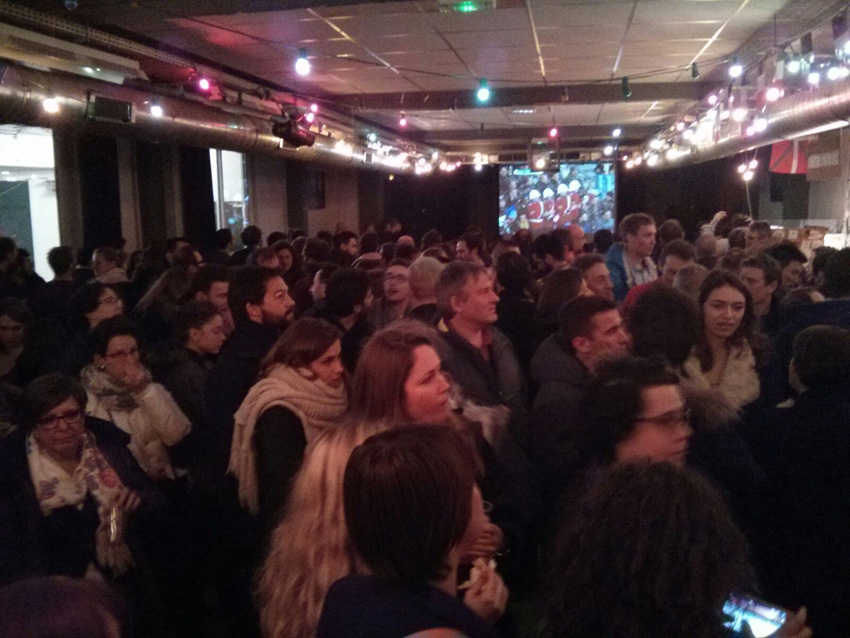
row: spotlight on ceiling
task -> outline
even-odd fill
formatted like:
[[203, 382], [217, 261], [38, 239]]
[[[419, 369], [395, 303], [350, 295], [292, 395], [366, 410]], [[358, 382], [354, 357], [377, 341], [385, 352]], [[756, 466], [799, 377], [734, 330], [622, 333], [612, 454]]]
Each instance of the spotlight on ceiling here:
[[151, 116], [158, 118], [163, 117], [164, 113], [162, 106], [155, 102], [150, 106], [150, 112]]
[[728, 68], [728, 74], [730, 78], [736, 79], [742, 76], [743, 72], [743, 65], [736, 59], [738, 58], [733, 58]]
[[612, 130], [612, 136], [616, 138], [621, 136], [623, 130], [619, 127], [617, 127]]
[[479, 82], [479, 87], [477, 91], [477, 98], [479, 102], [487, 102], [491, 96], [491, 92], [488, 86], [486, 79], [482, 78]]
[[408, 122], [408, 121], [404, 112], [402, 112], [399, 121], [399, 125], [401, 128], [405, 128], [407, 126]]
[[272, 128], [272, 133], [286, 142], [295, 147], [308, 146], [313, 146], [316, 138], [316, 134], [299, 126], [293, 120], [288, 120], [284, 122], [276, 122]]
[[614, 149], [613, 145], [606, 145], [603, 150], [604, 155], [608, 156], [612, 155], [615, 149]]
[[549, 137], [552, 138], [557, 138], [558, 136], [558, 128], [553, 126], [549, 131]]
[[49, 96], [42, 101], [42, 104], [44, 111], [50, 114], [55, 114], [59, 112], [60, 108], [59, 102], [57, 98], [53, 96]]
[[298, 75], [303, 76], [309, 75], [311, 71], [311, 65], [307, 57], [307, 50], [303, 48], [299, 50], [299, 54], [295, 64], [295, 70]]

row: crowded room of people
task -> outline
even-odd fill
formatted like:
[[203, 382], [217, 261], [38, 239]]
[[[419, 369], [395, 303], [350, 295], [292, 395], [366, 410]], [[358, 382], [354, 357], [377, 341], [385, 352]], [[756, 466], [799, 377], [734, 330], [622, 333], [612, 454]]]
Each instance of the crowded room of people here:
[[850, 1], [816, 0], [1, 0], [0, 5], [0, 638], [850, 638]]

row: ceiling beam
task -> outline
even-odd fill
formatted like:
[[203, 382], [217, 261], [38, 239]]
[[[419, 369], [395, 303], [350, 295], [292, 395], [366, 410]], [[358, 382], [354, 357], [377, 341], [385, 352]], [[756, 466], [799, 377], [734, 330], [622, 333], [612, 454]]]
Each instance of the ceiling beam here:
[[[436, 144], [499, 141], [528, 141], [548, 138], [549, 127], [486, 128], [482, 130], [438, 130], [434, 131], [416, 130], [405, 131], [404, 137], [414, 142], [432, 142]], [[594, 140], [600, 142], [616, 142], [621, 143], [625, 140], [642, 141], [656, 133], [664, 127], [660, 125], [628, 125], [620, 126], [622, 132], [620, 138], [615, 138], [611, 135], [614, 126], [606, 125], [593, 125], [589, 126], [557, 126], [562, 143], [572, 140]]]
[[[593, 104], [624, 102], [621, 84], [617, 81], [610, 83], [597, 83], [576, 85], [511, 87], [502, 88], [491, 86], [491, 99], [485, 104], [478, 102], [475, 95], [476, 88], [471, 81], [469, 91], [428, 91], [401, 93], [352, 94], [335, 96], [335, 102], [352, 107], [370, 110], [395, 109], [405, 109], [409, 111], [433, 111], [485, 107], [506, 107], [564, 103]], [[701, 82], [649, 83], [631, 82], [631, 101], [680, 100], [698, 101], [718, 88], [717, 84]]]

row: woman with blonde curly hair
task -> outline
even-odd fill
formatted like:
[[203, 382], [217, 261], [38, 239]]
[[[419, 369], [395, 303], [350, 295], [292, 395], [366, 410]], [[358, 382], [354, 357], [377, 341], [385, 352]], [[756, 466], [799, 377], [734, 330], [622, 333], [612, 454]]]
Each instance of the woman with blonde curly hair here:
[[367, 343], [360, 357], [352, 386], [350, 416], [339, 428], [319, 436], [297, 475], [289, 497], [284, 518], [271, 537], [269, 552], [259, 577], [257, 594], [263, 635], [276, 638], [306, 638], [314, 635], [325, 596], [330, 586], [340, 578], [362, 572], [348, 538], [343, 513], [342, 488], [344, 470], [351, 452], [371, 436], [405, 423], [449, 424], [452, 419], [448, 395], [449, 385], [441, 371], [440, 360], [432, 344], [436, 333], [419, 323], [401, 321], [379, 332]]

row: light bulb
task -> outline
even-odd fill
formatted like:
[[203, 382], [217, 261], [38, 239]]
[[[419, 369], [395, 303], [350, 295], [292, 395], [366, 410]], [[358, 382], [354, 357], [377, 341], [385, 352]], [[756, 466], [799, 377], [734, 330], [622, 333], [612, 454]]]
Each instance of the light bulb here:
[[378, 138], [377, 134], [374, 132], [370, 132], [367, 136], [367, 140], [372, 143], [373, 143], [377, 142]]
[[154, 103], [150, 109], [150, 114], [154, 117], [159, 118], [164, 115], [164, 111], [162, 107], [158, 104]]
[[754, 128], [756, 132], [762, 132], [766, 130], [768, 123], [765, 118], [760, 117], [755, 119], [753, 123]]
[[718, 101], [718, 97], [716, 94], [712, 94], [708, 96], [707, 100], [709, 105], [712, 106], [716, 105]]
[[662, 148], [663, 144], [661, 140], [657, 138], [654, 138], [650, 141], [649, 146], [654, 150], [659, 150]]
[[556, 127], [552, 127], [549, 132], [549, 137], [553, 138], [557, 138], [558, 136], [558, 130]]
[[743, 174], [742, 176], [744, 181], [748, 182], [752, 180], [754, 176], [754, 172], [750, 170], [746, 170]]
[[306, 122], [310, 124], [314, 123], [315, 119], [315, 115], [313, 112], [309, 112], [305, 114], [305, 118]]
[[310, 111], [314, 113], [317, 113], [318, 111], [318, 106], [316, 103], [312, 103], [310, 106]]
[[545, 168], [546, 162], [546, 160], [542, 158], [538, 158], [535, 162], [535, 168], [540, 169], [541, 169]]
[[728, 69], [728, 73], [731, 78], [735, 79], [740, 77], [743, 73], [743, 66], [736, 60], [738, 59], [733, 59]]
[[478, 172], [482, 171], [483, 167], [483, 165], [479, 163], [476, 163], [474, 169], [476, 169], [474, 170]]
[[743, 108], [737, 108], [733, 111], [732, 116], [733, 120], [737, 122], [742, 122], [746, 119], [747, 115], [747, 110]]
[[635, 165], [641, 165], [643, 160], [642, 156], [638, 155], [633, 160]]
[[48, 97], [43, 100], [42, 103], [43, 108], [47, 113], [54, 114], [59, 112], [60, 108], [59, 102], [57, 98], [53, 97]]
[[298, 57], [295, 64], [295, 70], [298, 75], [303, 76], [308, 75], [311, 71], [311, 65], [307, 57], [306, 49], [300, 49]]
[[407, 126], [408, 122], [408, 121], [404, 113], [402, 113], [400, 118], [399, 121], [399, 126], [403, 128]]
[[737, 169], [740, 174], [742, 174], [748, 169], [747, 164], [743, 163], [737, 167]]
[[616, 138], [621, 136], [622, 132], [621, 128], [617, 127], [612, 130], [612, 136]]
[[768, 88], [765, 95], [767, 102], [774, 102], [781, 97], [782, 93], [781, 89], [775, 86], [771, 86], [773, 87]]
[[604, 147], [603, 152], [606, 156], [608, 156], [612, 155], [614, 151], [614, 147], [612, 145], [608, 145]]
[[752, 159], [749, 163], [748, 165], [749, 169], [754, 170], [756, 169], [758, 165], [758, 161], [756, 159]]
[[208, 78], [203, 77], [198, 80], [198, 88], [203, 91], [209, 91], [211, 88], [211, 84]]
[[482, 78], [479, 83], [479, 87], [477, 93], [477, 98], [479, 102], [485, 102], [489, 100], [491, 93], [486, 80]]
[[815, 71], [809, 73], [807, 80], [810, 85], [818, 85], [820, 81], [820, 74]]
[[680, 132], [684, 130], [685, 126], [685, 123], [680, 121], [681, 122], [677, 122], [676, 126], [676, 130]]
[[635, 162], [632, 160], [628, 160], [625, 164], [625, 168], [630, 170], [635, 166]]
[[653, 154], [654, 155], [650, 155], [647, 159], [647, 164], [651, 167], [655, 166], [658, 162], [658, 156]]
[[789, 74], [798, 74], [801, 70], [801, 61], [795, 58], [788, 61], [785, 66], [786, 69]]
[[693, 136], [694, 132], [693, 129], [689, 128], [684, 130], [682, 135], [685, 140], [690, 140]]

